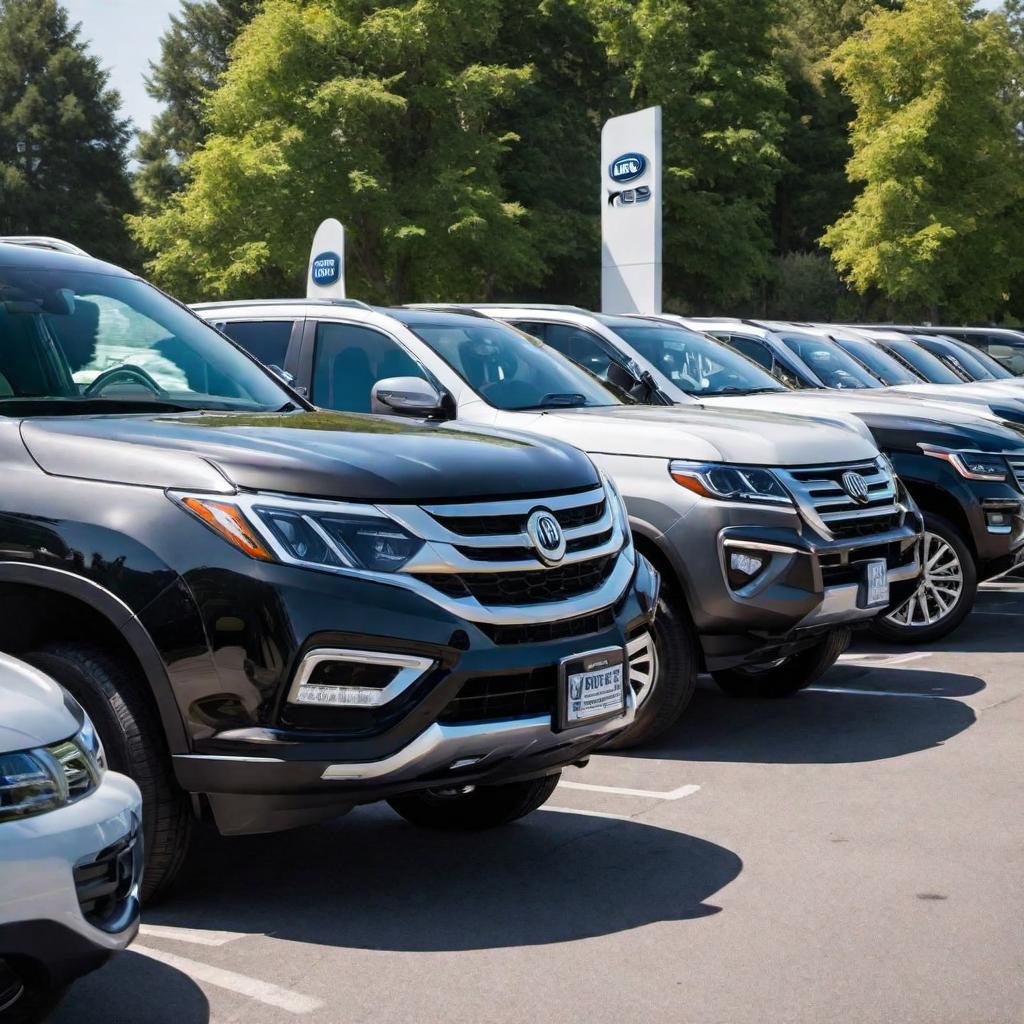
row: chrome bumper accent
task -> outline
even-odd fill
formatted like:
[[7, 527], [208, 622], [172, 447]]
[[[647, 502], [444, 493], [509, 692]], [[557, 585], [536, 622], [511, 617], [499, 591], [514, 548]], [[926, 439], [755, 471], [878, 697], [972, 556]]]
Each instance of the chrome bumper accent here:
[[[858, 608], [859, 584], [854, 583], [825, 588], [823, 600], [818, 607], [797, 624], [797, 628], [827, 624], [834, 621], [847, 622], [872, 618], [885, 610], [880, 608]], [[919, 555], [915, 554], [914, 560], [908, 564], [891, 569], [887, 573], [890, 584], [901, 582], [915, 578], [921, 573], [921, 565]]]
[[441, 773], [459, 761], [462, 768], [485, 769], [491, 763], [511, 757], [518, 759], [534, 756], [589, 738], [596, 738], [622, 729], [634, 720], [636, 708], [632, 691], [628, 689], [625, 713], [619, 717], [558, 732], [553, 732], [551, 715], [508, 721], [449, 725], [434, 723], [399, 752], [377, 761], [334, 764], [327, 767], [322, 774], [324, 781], [398, 781]]

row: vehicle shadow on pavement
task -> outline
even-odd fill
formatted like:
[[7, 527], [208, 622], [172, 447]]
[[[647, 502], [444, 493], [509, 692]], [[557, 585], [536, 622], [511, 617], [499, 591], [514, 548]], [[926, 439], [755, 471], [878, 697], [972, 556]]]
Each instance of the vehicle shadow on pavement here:
[[[76, 982], [64, 1002], [48, 1020], [48, 1024], [207, 1024], [211, 1015], [207, 998], [195, 982], [180, 971], [129, 950], [115, 957], [101, 969]], [[116, 992], [116, 1001], [110, 997]]]
[[274, 835], [224, 839], [204, 830], [165, 909], [156, 906], [144, 916], [148, 923], [271, 934], [278, 938], [340, 947], [415, 952], [493, 949], [564, 942], [625, 931], [655, 922], [698, 919], [720, 911], [707, 900], [741, 874], [742, 860], [732, 851], [697, 837], [639, 822], [542, 811], [509, 826], [485, 832], [452, 834], [418, 829], [397, 818], [385, 805], [374, 805], [325, 825]]
[[700, 761], [781, 764], [818, 764], [858, 762], [887, 759], [935, 747], [969, 728], [977, 718], [972, 708], [955, 698], [980, 692], [986, 685], [980, 678], [953, 673], [905, 669], [885, 670], [840, 665], [832, 669], [815, 687], [783, 700], [746, 700], [727, 697], [710, 683], [700, 686], [681, 721], [659, 740], [625, 756]]

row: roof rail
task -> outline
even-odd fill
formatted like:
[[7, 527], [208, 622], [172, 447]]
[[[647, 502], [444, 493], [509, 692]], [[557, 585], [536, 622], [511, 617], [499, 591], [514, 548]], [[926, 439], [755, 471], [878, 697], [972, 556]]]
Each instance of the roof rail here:
[[280, 299], [224, 300], [189, 304], [191, 309], [211, 309], [258, 305], [265, 306], [305, 305], [334, 306], [372, 310], [372, 306], [360, 300], [345, 298], [326, 298], [310, 299], [304, 298]]
[[0, 242], [5, 243], [47, 249], [72, 255], [89, 256], [89, 253], [70, 242], [50, 236], [32, 235], [13, 235], [11, 236], [0, 236]]
[[448, 309], [473, 309], [482, 310], [502, 308], [511, 308], [527, 310], [533, 309], [538, 310], [570, 312], [587, 314], [591, 311], [575, 305], [562, 304], [518, 302], [457, 303], [452, 301], [442, 303], [408, 303], [406, 308], [417, 309], [441, 308]]

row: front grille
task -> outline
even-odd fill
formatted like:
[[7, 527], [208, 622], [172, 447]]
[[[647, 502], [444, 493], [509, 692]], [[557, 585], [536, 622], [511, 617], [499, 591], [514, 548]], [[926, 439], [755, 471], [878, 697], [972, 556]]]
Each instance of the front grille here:
[[612, 574], [618, 555], [611, 555], [548, 569], [495, 572], [429, 573], [416, 574], [416, 578], [450, 596], [457, 598], [473, 597], [483, 605], [494, 606], [549, 603], [574, 598], [598, 588]]
[[[452, 532], [466, 537], [508, 534], [523, 534], [529, 514], [536, 508], [546, 508], [545, 501], [541, 498], [523, 511], [507, 515], [487, 515], [485, 506], [481, 506], [479, 514], [452, 516], [434, 512], [433, 517], [443, 526]], [[597, 501], [592, 500], [594, 492], [590, 491], [582, 496], [588, 503], [568, 508], [551, 510], [564, 529], [572, 529], [598, 522], [604, 515], [606, 503], [603, 497]]]
[[[784, 471], [787, 481], [805, 510], [810, 509], [831, 537], [838, 539], [853, 539], [872, 536], [898, 528], [903, 521], [904, 510], [898, 502], [896, 481], [885, 464], [870, 462], [808, 467]], [[843, 478], [850, 472], [860, 477], [867, 489], [867, 499], [859, 502], [848, 491]]]
[[1007, 458], [1012, 470], [1019, 488], [1024, 490], [1024, 455], [1008, 455]]
[[99, 852], [91, 859], [80, 863], [72, 870], [78, 903], [85, 919], [97, 927], [102, 928], [118, 915], [131, 893], [135, 880], [137, 834], [131, 834]]
[[507, 675], [489, 676], [472, 679], [463, 684], [457, 695], [445, 708], [439, 717], [442, 723], [461, 723], [549, 714], [554, 711], [556, 702], [557, 670], [556, 666], [546, 666], [527, 672]]
[[497, 645], [514, 645], [532, 643], [541, 643], [575, 637], [583, 637], [601, 632], [611, 627], [615, 620], [615, 612], [611, 607], [597, 612], [582, 616], [554, 621], [543, 621], [525, 624], [507, 625], [479, 624], [479, 628]]

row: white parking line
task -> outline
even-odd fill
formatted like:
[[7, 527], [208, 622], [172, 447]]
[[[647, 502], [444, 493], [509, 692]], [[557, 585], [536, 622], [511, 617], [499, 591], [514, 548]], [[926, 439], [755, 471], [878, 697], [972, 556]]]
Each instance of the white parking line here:
[[945, 700], [952, 699], [948, 695], [907, 692], [874, 690], [849, 688], [812, 686], [807, 688], [804, 692], [816, 692], [845, 695], [860, 695], [876, 697], [886, 697]]
[[678, 800], [700, 791], [700, 786], [692, 784], [682, 786], [670, 791], [652, 791], [640, 789], [597, 785], [564, 780], [559, 783], [559, 788], [565, 788], [627, 796], [643, 797], [662, 800]]
[[317, 999], [247, 976], [151, 948], [136, 944], [130, 947], [132, 951], [162, 963], [188, 976], [198, 982], [204, 982], [240, 994], [257, 1001], [293, 1014], [306, 1014], [321, 1008], [324, 1004]]
[[567, 807], [551, 806], [545, 805], [540, 808], [541, 811], [569, 814], [601, 818], [613, 820], [632, 822], [634, 819], [629, 816], [597, 811], [576, 809]]
[[152, 925], [143, 923], [140, 927], [139, 934], [150, 937], [168, 939], [206, 946], [221, 946], [229, 942], [245, 937], [244, 933], [196, 929], [172, 926], [158, 925]]
[[875, 668], [893, 667], [919, 660], [932, 657], [935, 652], [912, 652], [900, 654], [847, 652], [839, 656], [839, 664], [861, 664]]

